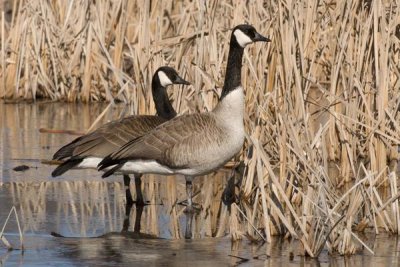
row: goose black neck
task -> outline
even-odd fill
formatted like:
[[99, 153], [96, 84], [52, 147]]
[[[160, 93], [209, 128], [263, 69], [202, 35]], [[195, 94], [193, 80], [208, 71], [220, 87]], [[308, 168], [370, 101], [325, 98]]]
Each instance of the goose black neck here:
[[158, 116], [168, 120], [171, 119], [177, 115], [177, 114], [172, 105], [168, 97], [168, 95], [165, 87], [161, 85], [157, 74], [153, 77], [152, 86], [152, 90], [153, 98]]
[[222, 100], [227, 94], [235, 89], [241, 85], [241, 71], [243, 54], [244, 50], [237, 42], [234, 36], [232, 35], [230, 43], [230, 48], [229, 52], [227, 65], [224, 84], [221, 96]]

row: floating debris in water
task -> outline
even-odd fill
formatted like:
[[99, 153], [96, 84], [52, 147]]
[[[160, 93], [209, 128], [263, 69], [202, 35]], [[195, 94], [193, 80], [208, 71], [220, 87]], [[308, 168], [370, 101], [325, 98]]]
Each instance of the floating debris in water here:
[[21, 172], [25, 171], [29, 169], [30, 169], [30, 167], [26, 165], [21, 165], [19, 166], [18, 166], [12, 169], [15, 171], [20, 172]]

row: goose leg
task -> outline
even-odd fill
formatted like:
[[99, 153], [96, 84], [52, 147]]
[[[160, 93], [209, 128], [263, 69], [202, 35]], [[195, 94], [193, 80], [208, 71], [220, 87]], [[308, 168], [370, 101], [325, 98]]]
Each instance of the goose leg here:
[[193, 212], [189, 213], [186, 213], [186, 224], [185, 235], [185, 239], [191, 239], [192, 237], [192, 225], [194, 214]]
[[136, 200], [136, 201], [133, 200], [132, 195], [130, 189], [130, 183], [131, 179], [130, 179], [129, 175], [125, 174], [123, 175], [124, 179], [124, 184], [126, 193], [127, 209], [128, 209], [134, 204], [132, 203], [136, 203], [136, 206], [144, 206], [145, 204], [141, 188], [141, 178], [142, 174], [135, 174], [134, 176], [135, 180]]
[[126, 205], [127, 209], [125, 210], [128, 210], [128, 205], [130, 211], [130, 207], [133, 205], [134, 201], [133, 201], [130, 189], [130, 179], [129, 175], [125, 174], [123, 176], [125, 189], [126, 195]]
[[129, 217], [134, 201], [133, 201], [129, 186], [130, 184], [130, 179], [129, 175], [123, 175], [124, 179], [124, 184], [126, 192], [126, 202], [125, 217], [124, 219], [122, 232], [127, 232], [130, 224]]
[[[144, 207], [145, 206], [136, 206], [136, 213], [134, 225], [134, 232], [140, 233], [141, 225], [141, 219]], [[130, 206], [126, 205], [125, 217], [124, 219], [122, 233], [127, 232], [129, 231], [130, 221], [130, 216], [131, 210], [133, 206], [133, 202]]]
[[193, 178], [191, 177], [185, 177], [186, 179], [186, 184], [187, 202], [187, 206], [185, 212], [189, 213], [193, 213], [194, 212], [193, 203], [193, 199], [192, 201], [193, 195], [193, 186], [192, 182]]
[[142, 183], [141, 178], [142, 174], [135, 174], [135, 181], [136, 199], [136, 206], [142, 206], [142, 207], [146, 205], [145, 201], [144, 203], [143, 193], [142, 195], [141, 185]]
[[[178, 204], [183, 205], [187, 206], [186, 207], [184, 211], [186, 213], [194, 213], [198, 212], [201, 208], [199, 207], [201, 206], [196, 203], [193, 203], [193, 184], [192, 182], [195, 177], [189, 176], [185, 176], [186, 184], [187, 201], [184, 201], [183, 201]], [[185, 202], [186, 202], [188, 203], [186, 204]]]
[[192, 209], [193, 207], [193, 203], [192, 199], [193, 195], [193, 186], [192, 181], [186, 181], [186, 191], [188, 199], [188, 208]]
[[145, 206], [137, 206], [136, 209], [136, 214], [134, 226], [134, 232], [139, 233], [140, 233], [141, 227], [141, 219], [144, 207]]
[[132, 202], [129, 206], [128, 201], [126, 205], [126, 206], [124, 222], [123, 223], [123, 228], [121, 232], [128, 232], [128, 231], [130, 224], [130, 214], [133, 204]]

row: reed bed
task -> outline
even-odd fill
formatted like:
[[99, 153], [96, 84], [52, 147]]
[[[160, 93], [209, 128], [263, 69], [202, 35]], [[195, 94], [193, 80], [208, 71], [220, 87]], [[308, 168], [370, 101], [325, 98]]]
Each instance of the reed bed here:
[[316, 257], [325, 246], [332, 253], [353, 254], [363, 247], [370, 250], [358, 236], [359, 232], [371, 230], [377, 233], [383, 231], [398, 234], [400, 224], [398, 170], [400, 135], [400, 67], [399, 2], [382, 0], [372, 1], [265, 1], [116, 1], [21, 1], [15, 1], [13, 16], [8, 21], [2, 15], [1, 70], [0, 96], [9, 99], [35, 99], [40, 97], [68, 101], [123, 101], [130, 104], [132, 113], [148, 114], [154, 112], [149, 86], [152, 74], [159, 66], [169, 64], [194, 84], [189, 90], [177, 88], [171, 90], [174, 106], [180, 113], [210, 110], [216, 105], [222, 85], [228, 49], [230, 29], [237, 24], [249, 23], [273, 40], [270, 44], [256, 44], [245, 51], [242, 82], [246, 90], [246, 113], [245, 122], [248, 135], [244, 149], [236, 159], [245, 162], [244, 175], [235, 182], [240, 191], [236, 194], [238, 202], [230, 204], [230, 231], [234, 240], [246, 236], [259, 240], [260, 234], [269, 242], [274, 234], [301, 240], [304, 254]]

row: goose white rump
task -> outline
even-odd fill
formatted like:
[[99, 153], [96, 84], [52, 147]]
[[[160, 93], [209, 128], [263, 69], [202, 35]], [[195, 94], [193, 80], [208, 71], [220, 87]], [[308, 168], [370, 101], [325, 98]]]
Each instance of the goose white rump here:
[[78, 169], [85, 169], [89, 168], [93, 169], [97, 168], [97, 166], [101, 161], [104, 158], [94, 157], [86, 157], [88, 158], [84, 158], [82, 162], [78, 164], [75, 168]]
[[[148, 173], [157, 174], [161, 174], [166, 175], [175, 173], [171, 169], [161, 165], [153, 160], [137, 160], [135, 161], [129, 161], [122, 166], [116, 173], [120, 174], [122, 173], [127, 174]], [[101, 162], [103, 158], [93, 157], [88, 157], [83, 160], [80, 164], [75, 167], [77, 169], [90, 169], [97, 168], [97, 165]], [[116, 165], [108, 167], [104, 170], [106, 171], [111, 169]]]

